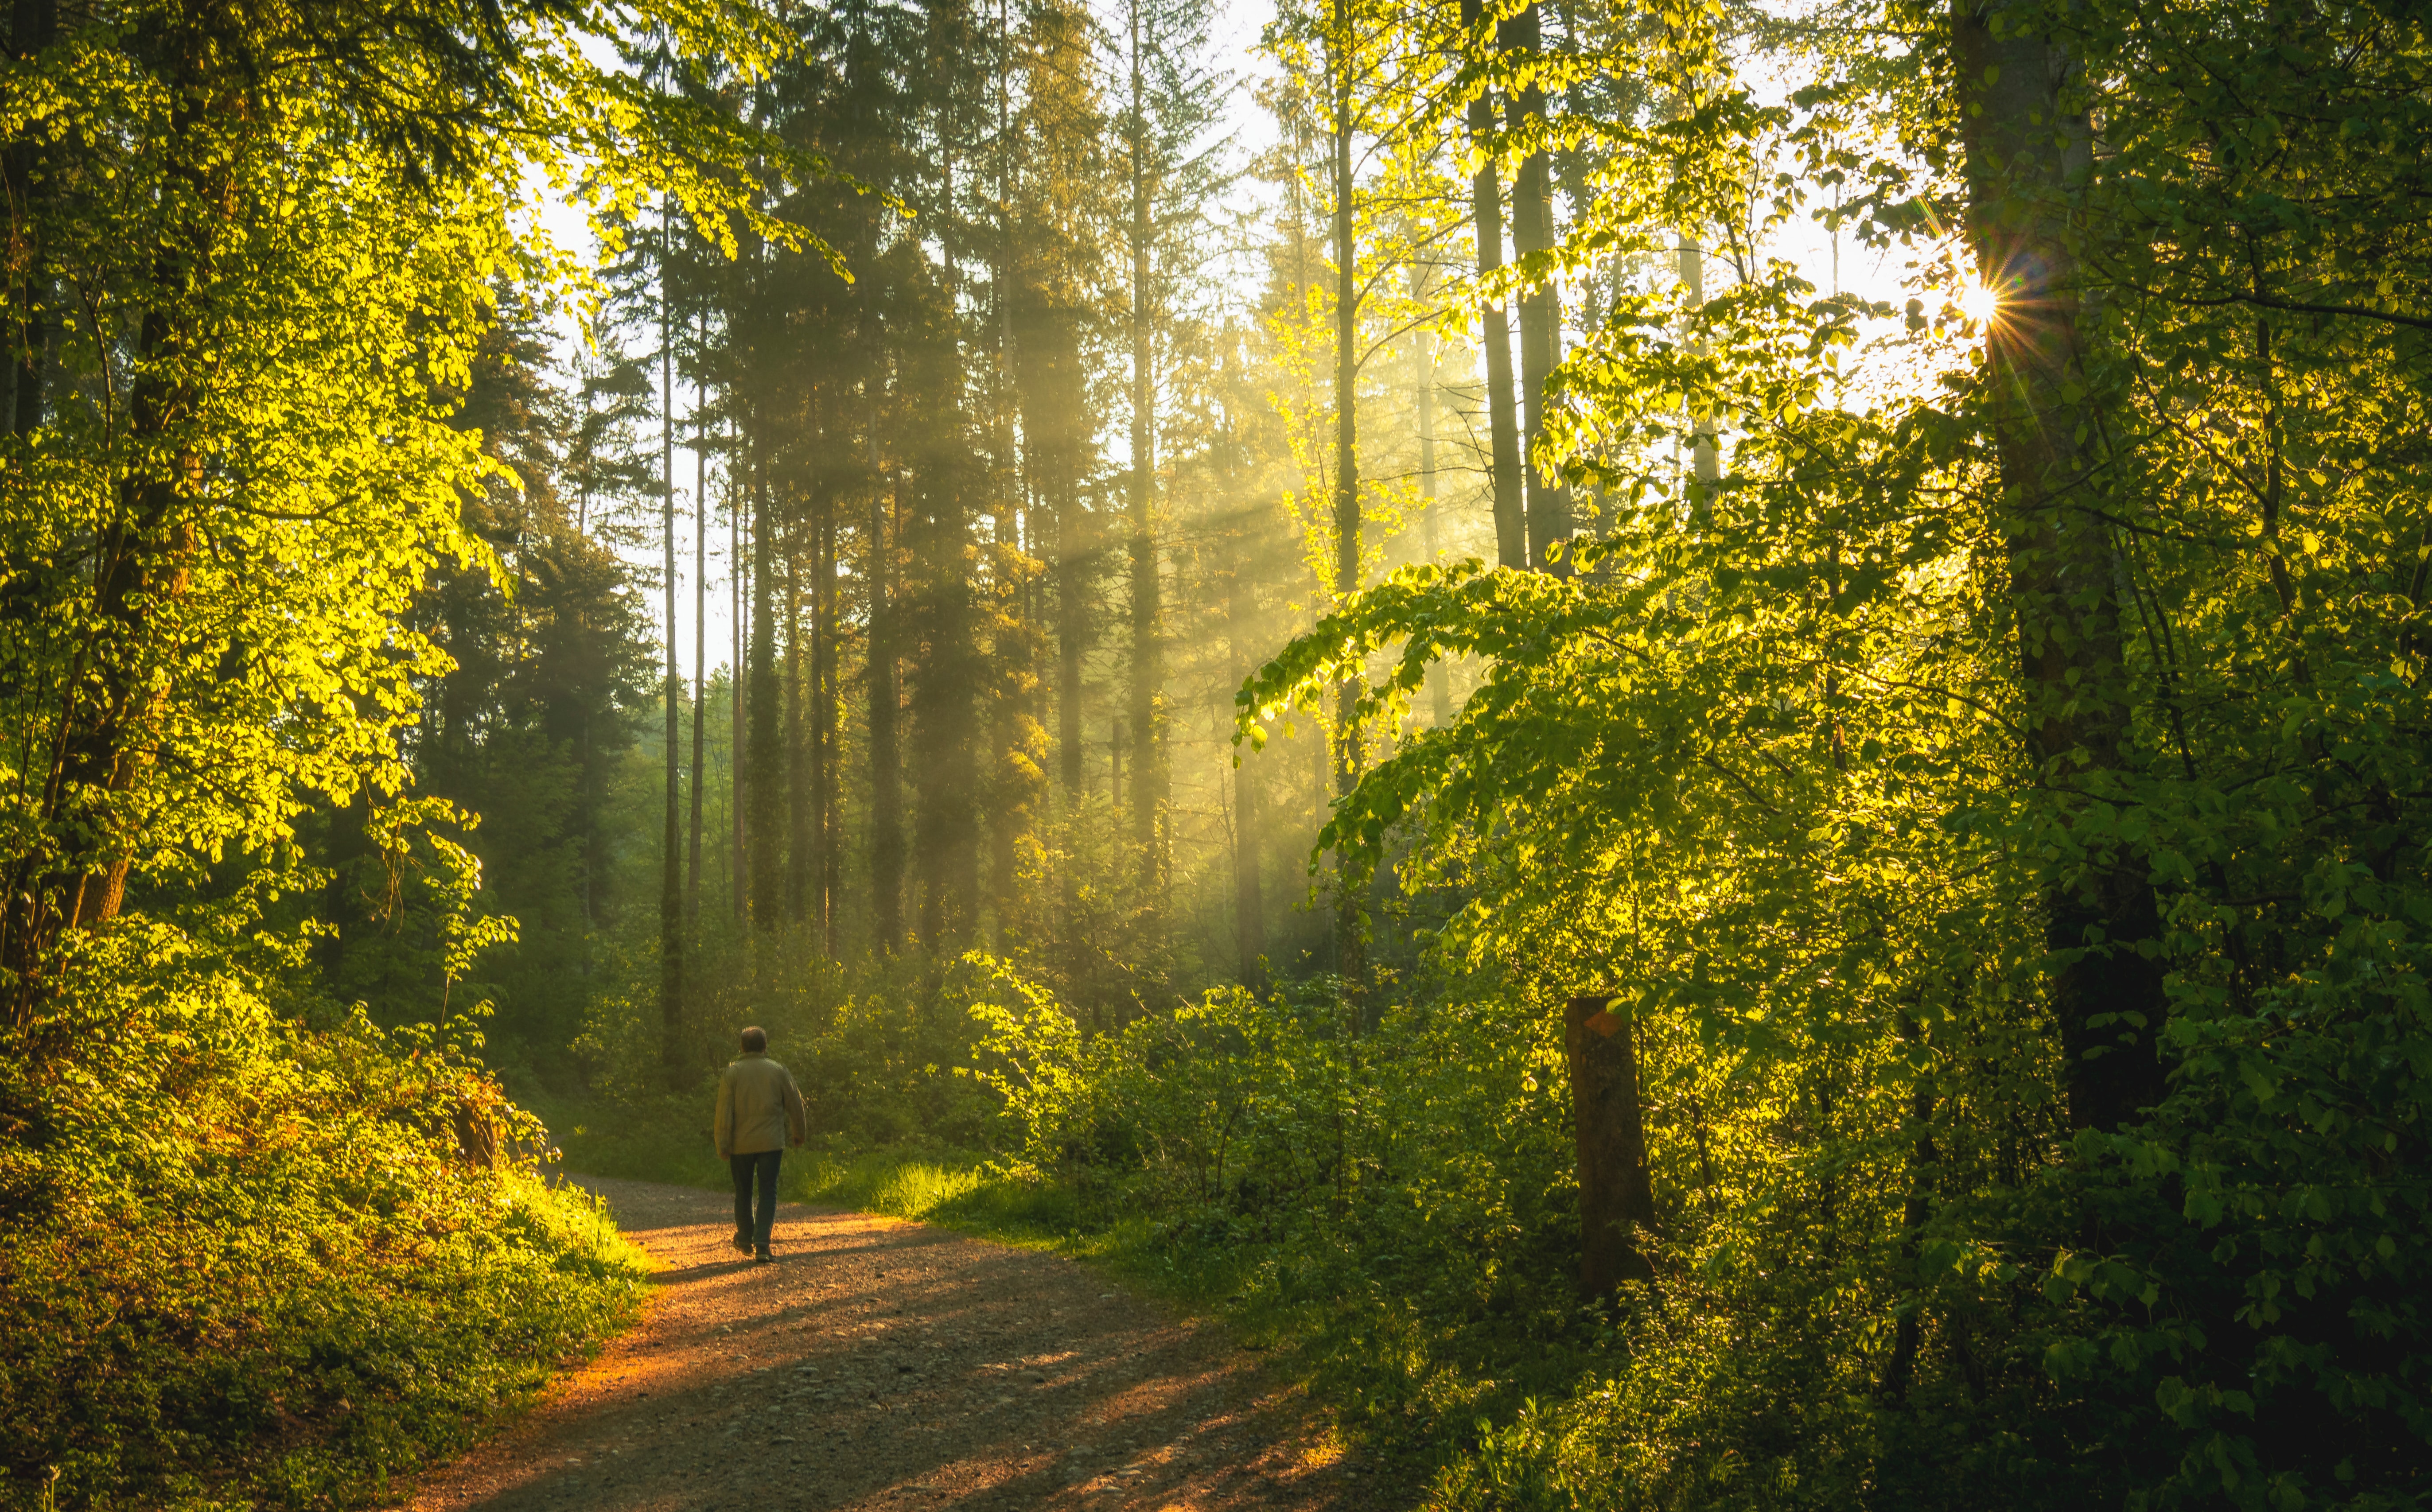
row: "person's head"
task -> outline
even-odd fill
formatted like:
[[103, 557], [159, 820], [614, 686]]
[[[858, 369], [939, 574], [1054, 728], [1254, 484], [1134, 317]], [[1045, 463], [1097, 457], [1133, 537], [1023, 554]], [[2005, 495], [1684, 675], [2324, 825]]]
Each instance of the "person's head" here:
[[742, 1050], [747, 1053], [766, 1052], [768, 1037], [764, 1030], [756, 1026], [745, 1028], [741, 1033], [740, 1041]]

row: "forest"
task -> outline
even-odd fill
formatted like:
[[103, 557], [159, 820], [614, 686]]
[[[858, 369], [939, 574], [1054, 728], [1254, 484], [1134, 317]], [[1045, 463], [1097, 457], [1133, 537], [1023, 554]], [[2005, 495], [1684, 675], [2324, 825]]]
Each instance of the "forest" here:
[[746, 1023], [801, 1080], [814, 1133], [788, 1190], [1089, 1256], [1251, 1334], [1429, 1508], [2397, 1509], [2432, 1505], [2432, 16], [2390, 0], [13, 0], [0, 77], [0, 1508], [355, 1506], [459, 1448], [636, 1314], [636, 1252], [564, 1171], [716, 1184], [711, 1093]]

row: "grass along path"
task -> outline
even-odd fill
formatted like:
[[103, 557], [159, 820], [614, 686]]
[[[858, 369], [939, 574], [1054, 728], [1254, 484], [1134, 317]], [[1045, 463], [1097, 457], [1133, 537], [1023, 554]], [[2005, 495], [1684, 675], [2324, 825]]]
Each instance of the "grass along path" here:
[[659, 1267], [642, 1322], [549, 1393], [523, 1420], [460, 1462], [424, 1476], [406, 1504], [417, 1512], [510, 1512], [560, 1507], [622, 1512], [765, 1508], [1113, 1508], [1378, 1512], [1406, 1503], [1345, 1460], [1303, 1394], [1275, 1385], [1216, 1326], [1174, 1319], [1075, 1262], [889, 1218], [786, 1204], [778, 1222], [778, 1264], [754, 1268], [731, 1248], [732, 1201], [723, 1193], [641, 1182], [593, 1181], [621, 1225]]

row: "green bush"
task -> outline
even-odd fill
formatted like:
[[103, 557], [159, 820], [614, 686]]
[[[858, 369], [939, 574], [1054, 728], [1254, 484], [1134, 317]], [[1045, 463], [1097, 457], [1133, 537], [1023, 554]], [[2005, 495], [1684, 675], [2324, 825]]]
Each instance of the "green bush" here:
[[[197, 955], [189, 936], [131, 917], [85, 949], [42, 1057], [14, 1062], [6, 1105], [42, 1136], [8, 1142], [0, 1184], [0, 1417], [11, 1429], [0, 1446], [0, 1505], [214, 1506], [348, 1504], [378, 1493], [390, 1478], [456, 1447], [631, 1316], [637, 1300], [638, 1257], [579, 1191], [549, 1185], [530, 1157], [536, 1127], [505, 1101], [459, 1036], [380, 1030], [360, 1013], [278, 1014], [247, 975]], [[498, 1158], [469, 1158], [488, 1133]]]
[[[1232, 1307], [1248, 1325], [1298, 1345], [1296, 1365], [1374, 1449], [1406, 1456], [1444, 1507], [1612, 1512], [1658, 1507], [2296, 1506], [2369, 1477], [2386, 1489], [2347, 1503], [2373, 1509], [2420, 1504], [2385, 1488], [2422, 1484], [2426, 1426], [2419, 1268], [2432, 1206], [2416, 1160], [2425, 1046], [2420, 999], [2295, 992], [2253, 1018], [2188, 1005], [2172, 1031], [2180, 1066], [2171, 1099], [2133, 1134], [2078, 1135], [2071, 1160], [1915, 1200], [1902, 1103], [1914, 1072], [1769, 1022], [1770, 1056], [1641, 1020], [1640, 1054], [1659, 1223], [1640, 1235], [1655, 1282], [1591, 1304], [1575, 1293], [1579, 1225], [1557, 1016], [1490, 985], [1422, 994], [1360, 1027], [1327, 996], [1222, 993], [1090, 1038], [1069, 1010], [1005, 967], [982, 962], [966, 983], [985, 1028], [978, 1076], [1006, 1100], [1005, 1178], [1062, 1187], [1095, 1252]], [[1977, 1082], [1945, 1072], [1945, 1099], [1991, 1098], [2009, 1069], [1988, 1057]], [[2304, 1011], [2336, 1011], [2339, 1034], [2289, 1033]], [[1953, 1168], [1966, 1148], [1946, 1125], [1934, 1162]]]

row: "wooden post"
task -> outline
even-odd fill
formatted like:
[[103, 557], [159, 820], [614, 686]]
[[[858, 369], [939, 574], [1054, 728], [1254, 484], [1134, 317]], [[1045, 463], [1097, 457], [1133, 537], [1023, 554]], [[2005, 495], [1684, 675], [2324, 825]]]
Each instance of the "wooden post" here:
[[1612, 1295], [1624, 1280], [1652, 1280], [1652, 1268], [1636, 1245], [1637, 1230], [1653, 1228], [1654, 1218], [1634, 1044], [1630, 1020], [1608, 1010], [1611, 994], [1569, 998], [1564, 1014], [1565, 1046], [1571, 1082], [1580, 1198], [1582, 1254], [1579, 1283], [1582, 1293], [1593, 1298]]

